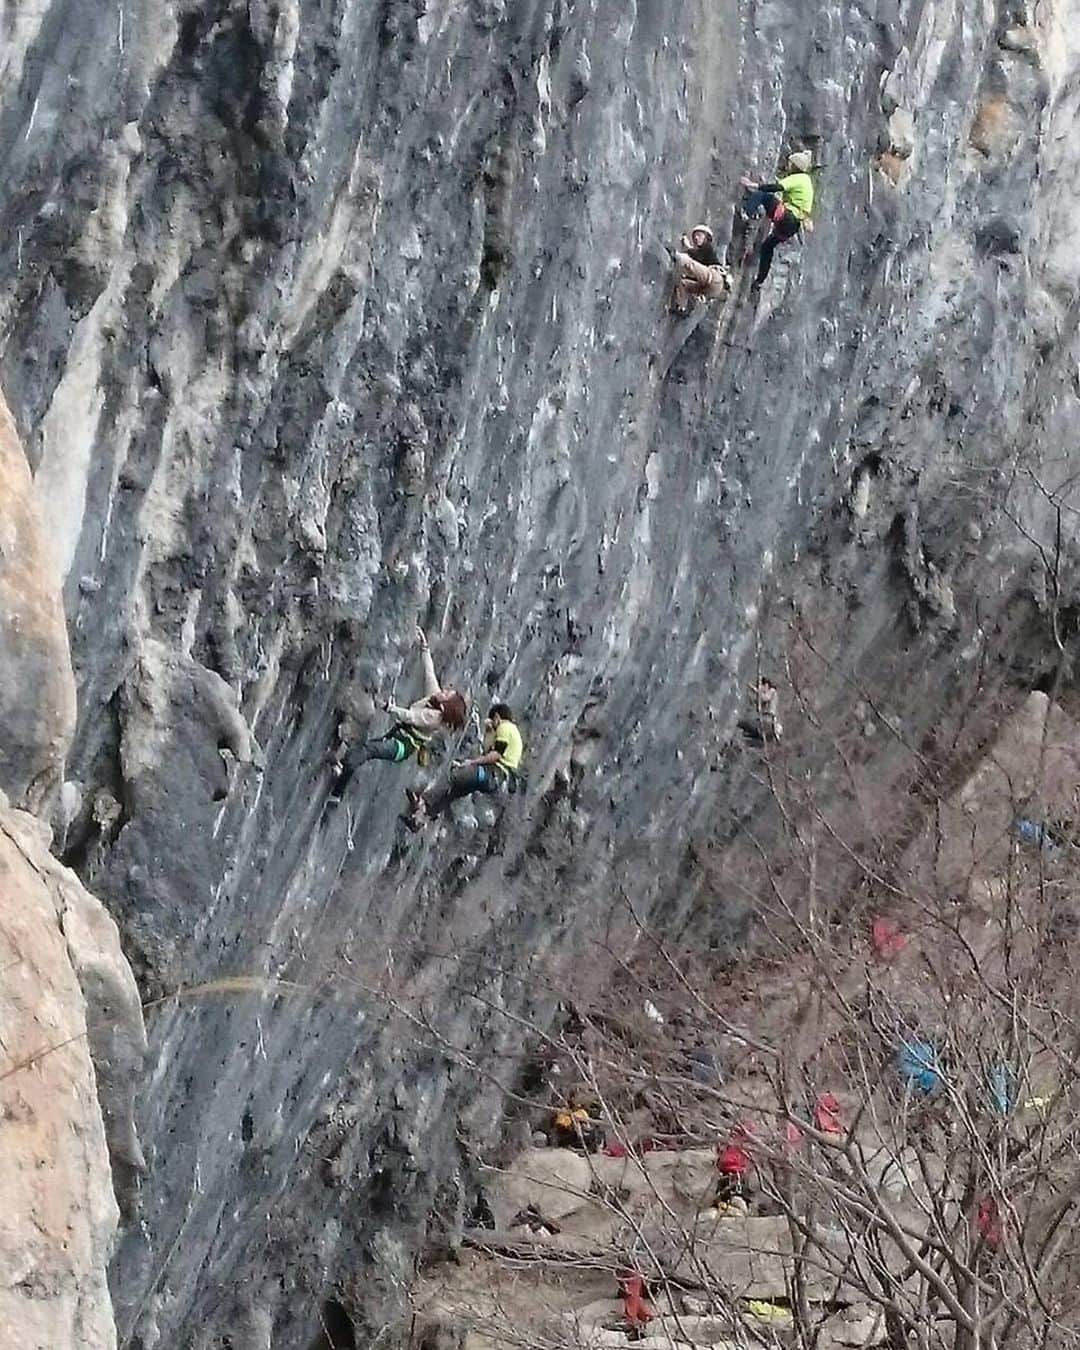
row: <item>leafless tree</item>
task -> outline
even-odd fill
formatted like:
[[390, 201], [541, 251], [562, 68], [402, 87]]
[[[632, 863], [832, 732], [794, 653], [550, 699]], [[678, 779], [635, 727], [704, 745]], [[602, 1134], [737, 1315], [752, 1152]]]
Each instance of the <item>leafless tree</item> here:
[[[1075, 1208], [1080, 1198], [1080, 1141], [1077, 1124], [1080, 1034], [1069, 950], [1080, 905], [1080, 856], [1073, 839], [1075, 758], [1080, 732], [1042, 695], [1018, 706], [964, 784], [928, 809], [898, 851], [858, 850], [801, 779], [788, 779], [779, 747], [760, 749], [784, 843], [765, 850], [745, 831], [739, 864], [758, 916], [759, 942], [736, 960], [674, 943], [626, 906], [624, 927], [597, 944], [591, 985], [560, 1034], [537, 1036], [549, 1061], [561, 1069], [549, 1106], [585, 1109], [604, 1126], [606, 1151], [581, 1153], [588, 1171], [581, 1181], [546, 1178], [538, 1205], [469, 1234], [469, 1243], [490, 1255], [489, 1271], [553, 1271], [602, 1276], [610, 1296], [636, 1273], [656, 1317], [638, 1328], [645, 1340], [693, 1343], [703, 1329], [686, 1307], [708, 1313], [708, 1337], [738, 1343], [782, 1341], [809, 1349], [855, 1343], [948, 1350], [1064, 1345], [1077, 1336]], [[526, 1318], [505, 1285], [474, 1323], [495, 1343], [536, 1346], [607, 1344], [596, 1327]], [[577, 1190], [580, 1209], [566, 1222], [544, 1213], [542, 1195]], [[598, 1328], [615, 1338], [626, 1311]], [[525, 1163], [544, 1171], [539, 1149]]]

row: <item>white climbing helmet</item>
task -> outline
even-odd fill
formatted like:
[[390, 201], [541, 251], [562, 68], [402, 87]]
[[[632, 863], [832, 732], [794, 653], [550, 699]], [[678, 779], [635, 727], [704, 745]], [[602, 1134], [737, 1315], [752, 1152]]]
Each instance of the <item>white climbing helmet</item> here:
[[694, 226], [690, 232], [691, 237], [698, 232], [705, 234], [709, 242], [713, 241], [714, 235], [713, 231], [707, 224], [699, 224]]
[[789, 156], [788, 162], [788, 166], [797, 172], [806, 173], [812, 168], [813, 160], [812, 152], [805, 150], [795, 152]]

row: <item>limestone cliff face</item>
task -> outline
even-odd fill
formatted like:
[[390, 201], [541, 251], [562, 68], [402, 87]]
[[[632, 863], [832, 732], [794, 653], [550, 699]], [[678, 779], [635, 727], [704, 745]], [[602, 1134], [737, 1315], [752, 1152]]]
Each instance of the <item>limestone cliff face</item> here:
[[[27, 445], [40, 505], [62, 560], [80, 713], [63, 813], [65, 858], [116, 914], [148, 995], [211, 983], [153, 1019], [153, 1072], [138, 1106], [149, 1170], [114, 1270], [123, 1342], [135, 1347], [230, 1344], [307, 1350], [327, 1298], [366, 1344], [391, 1318], [432, 1212], [449, 1224], [464, 1198], [462, 1141], [493, 1131], [499, 1093], [469, 1065], [502, 1065], [521, 1037], [496, 1011], [544, 1011], [529, 963], [572, 951], [619, 895], [718, 937], [737, 927], [736, 891], [704, 908], [694, 861], [760, 808], [764, 790], [726, 746], [755, 660], [783, 670], [795, 626], [824, 653], [814, 697], [841, 724], [878, 719], [862, 757], [878, 783], [901, 777], [928, 731], [947, 725], [975, 673], [1020, 664], [1027, 679], [1056, 669], [1075, 628], [1076, 554], [1071, 531], [1078, 255], [1073, 242], [1080, 19], [1078, 2], [695, 0], [46, 0], [1, 8], [0, 377]], [[395, 828], [402, 776], [370, 766], [328, 817], [324, 760], [343, 716], [352, 735], [383, 727], [372, 697], [409, 692], [418, 617], [448, 678], [518, 706], [529, 745], [530, 791], [501, 817], [403, 846]], [[668, 319], [665, 240], [702, 215], [725, 237], [740, 170], [770, 172], [794, 143], [812, 147], [821, 165], [817, 230], [782, 256], [756, 309], [745, 295], [679, 329]], [[795, 772], [815, 774], [814, 720], [787, 716]], [[429, 1049], [432, 1034], [462, 1051], [466, 1063]]]
[[112, 917], [50, 853], [51, 831], [45, 821], [11, 806], [8, 794], [27, 806], [65, 808], [58, 790], [74, 724], [74, 687], [57, 570], [41, 527], [25, 457], [0, 397], [0, 624], [4, 636], [0, 649], [0, 1156], [0, 1344], [34, 1350], [79, 1346], [81, 1350], [109, 1350], [117, 1344], [106, 1274], [119, 1218], [116, 1196], [129, 1203], [144, 1162], [135, 1127], [134, 1096], [147, 1048], [139, 995]]
[[0, 395], [0, 498], [2, 502], [0, 552], [0, 657], [0, 788], [20, 803], [36, 809], [61, 785], [63, 760], [75, 726], [75, 690], [55, 564], [48, 550], [26, 460], [6, 405]]
[[117, 1344], [106, 1274], [119, 1218], [109, 1158], [121, 1176], [141, 1169], [142, 1158], [134, 1128], [133, 1094], [146, 1046], [139, 997], [113, 921], [71, 873], [49, 856], [47, 831], [31, 816], [10, 809], [5, 802], [0, 809], [0, 1030], [4, 1054], [0, 1066], [0, 1140], [4, 1161], [0, 1179], [0, 1344], [27, 1350], [53, 1350], [57, 1347], [109, 1350]]

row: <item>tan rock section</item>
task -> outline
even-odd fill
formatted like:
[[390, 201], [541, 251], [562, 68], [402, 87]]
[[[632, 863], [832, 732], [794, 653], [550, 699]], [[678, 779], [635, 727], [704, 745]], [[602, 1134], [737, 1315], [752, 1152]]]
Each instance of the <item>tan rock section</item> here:
[[569, 1150], [540, 1148], [528, 1150], [515, 1161], [514, 1166], [498, 1178], [498, 1184], [493, 1189], [492, 1203], [497, 1223], [509, 1229], [518, 1214], [529, 1209], [546, 1219], [559, 1220], [581, 1210], [596, 1208], [589, 1204], [589, 1191], [592, 1178], [590, 1159]]
[[33, 493], [31, 476], [10, 412], [0, 394], [0, 787], [16, 805], [36, 810], [52, 788], [60, 785], [65, 757], [75, 726], [76, 696], [64, 617], [58, 569], [49, 548]]
[[[118, 1220], [106, 1134], [115, 1140], [114, 1162], [138, 1168], [142, 1162], [131, 1117], [131, 1092], [146, 1046], [138, 993], [111, 918], [70, 872], [48, 855], [46, 831], [36, 820], [3, 804], [0, 808], [0, 1311], [0, 1346], [31, 1350], [110, 1350], [117, 1342], [105, 1272]], [[101, 1071], [96, 1073], [90, 1045], [97, 1049]]]
[[[1080, 726], [1043, 692], [1033, 692], [1003, 724], [991, 750], [980, 760], [963, 786], [941, 807], [937, 816], [909, 849], [905, 861], [914, 873], [941, 893], [964, 895], [993, 907], [996, 884], [1008, 872], [1010, 856], [1023, 847], [1028, 857], [1039, 851], [1034, 846], [1021, 844], [1016, 822], [1026, 819], [1037, 825], [1059, 819], [1075, 822], [1080, 808], [1077, 767], [1080, 762]], [[1044, 851], [1048, 867], [1070, 855], [1072, 850], [1049, 842]]]

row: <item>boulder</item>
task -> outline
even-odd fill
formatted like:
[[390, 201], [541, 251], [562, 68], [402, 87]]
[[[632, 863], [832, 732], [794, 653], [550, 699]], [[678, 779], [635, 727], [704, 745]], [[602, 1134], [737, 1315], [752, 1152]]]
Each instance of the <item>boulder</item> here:
[[644, 1198], [650, 1203], [661, 1202], [684, 1214], [694, 1214], [708, 1204], [716, 1185], [717, 1178], [714, 1149], [686, 1149], [678, 1151], [659, 1151], [645, 1154], [641, 1157], [610, 1158], [601, 1154], [593, 1159], [593, 1168], [598, 1182], [635, 1197]]
[[[632, 1344], [626, 1332], [597, 1325], [578, 1324], [562, 1343], [573, 1350], [604, 1350], [608, 1347], [618, 1347]], [[641, 1342], [634, 1342], [636, 1346]]]
[[664, 1269], [671, 1279], [690, 1285], [707, 1283], [721, 1287], [729, 1298], [768, 1299], [787, 1296], [791, 1251], [790, 1231], [783, 1218], [757, 1217], [731, 1220], [699, 1232], [690, 1250], [684, 1243], [670, 1253], [661, 1252]]
[[[673, 1196], [686, 1208], [694, 1213], [708, 1205], [715, 1194], [717, 1185], [716, 1155], [712, 1149], [686, 1149], [673, 1155], [675, 1160], [668, 1170]], [[658, 1155], [654, 1154], [647, 1157], [647, 1162]]]
[[682, 1294], [679, 1300], [682, 1311], [685, 1315], [694, 1316], [710, 1317], [715, 1314], [717, 1307], [716, 1301], [710, 1298], [692, 1294]]
[[664, 1317], [651, 1324], [648, 1330], [651, 1337], [661, 1333], [674, 1340], [696, 1346], [709, 1346], [724, 1345], [733, 1340], [736, 1333], [730, 1320], [715, 1316], [701, 1316], [683, 1315], [679, 1317]]
[[533, 1207], [545, 1218], [555, 1220], [565, 1217], [586, 1205], [592, 1176], [589, 1159], [570, 1150], [548, 1148], [525, 1150], [492, 1185], [491, 1206], [499, 1228], [509, 1228], [520, 1211]]
[[[659, 1322], [650, 1323], [645, 1338], [631, 1342], [635, 1350], [690, 1350], [696, 1347], [724, 1346], [734, 1350], [738, 1343], [733, 1338], [734, 1333], [729, 1325], [726, 1330], [727, 1339], [717, 1336], [715, 1326], [694, 1325], [694, 1319], [685, 1318], [679, 1323], [665, 1320], [663, 1327]], [[715, 1322], [717, 1319], [700, 1319], [703, 1321]]]
[[826, 1321], [822, 1327], [819, 1342], [820, 1350], [838, 1350], [849, 1347], [860, 1348], [883, 1343], [886, 1337], [883, 1311], [869, 1305], [861, 1304], [847, 1307]]
[[46, 541], [28, 466], [10, 412], [0, 394], [0, 787], [15, 805], [37, 810], [47, 796], [62, 783], [64, 761], [75, 727], [76, 696], [62, 602], [59, 570]]
[[135, 1183], [136, 1176], [145, 1172], [145, 1162], [135, 1127], [135, 1092], [148, 1048], [139, 995], [130, 967], [122, 951], [116, 924], [100, 902], [83, 888], [73, 873], [49, 858], [48, 868], [69, 958], [89, 1014], [88, 1043], [95, 1070], [97, 1094], [118, 1191], [127, 1192]]
[[575, 1310], [569, 1315], [578, 1327], [592, 1327], [623, 1318], [623, 1302], [618, 1299], [599, 1299]]
[[[113, 1350], [116, 1340], [106, 1270], [119, 1217], [110, 1174], [106, 1124], [97, 1093], [99, 1081], [107, 1085], [110, 1131], [125, 1161], [139, 1166], [141, 1157], [130, 1114], [132, 1083], [138, 1079], [144, 1033], [135, 982], [121, 954], [114, 924], [74, 877], [48, 856], [40, 823], [5, 807], [0, 812], [0, 1154], [0, 1268], [0, 1345]], [[116, 1053], [116, 1062], [91, 1062], [93, 1045], [106, 1056]]]

